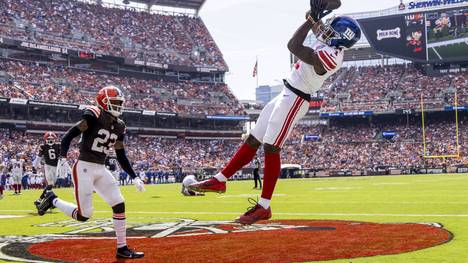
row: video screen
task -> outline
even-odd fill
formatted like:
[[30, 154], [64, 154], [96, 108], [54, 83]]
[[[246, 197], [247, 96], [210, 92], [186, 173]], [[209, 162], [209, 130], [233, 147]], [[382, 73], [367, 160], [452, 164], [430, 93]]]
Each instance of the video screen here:
[[461, 8], [463, 9], [442, 10], [426, 13], [426, 26], [428, 41], [428, 60], [441, 60], [454, 59], [462, 57], [468, 57], [468, 8]]

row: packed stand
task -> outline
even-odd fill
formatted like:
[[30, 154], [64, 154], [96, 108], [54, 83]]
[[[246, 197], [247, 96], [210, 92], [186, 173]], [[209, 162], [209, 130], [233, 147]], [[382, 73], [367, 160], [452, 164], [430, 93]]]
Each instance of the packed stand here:
[[393, 65], [383, 67], [379, 66], [363, 67], [353, 67], [343, 70], [337, 74], [336, 80], [331, 86], [327, 84], [324, 89], [326, 104], [322, 107], [322, 112], [353, 111], [373, 110], [374, 111], [389, 111], [397, 109], [420, 109], [421, 95], [424, 100], [424, 108], [442, 108], [445, 106], [453, 106], [455, 102], [455, 90], [458, 94], [458, 105], [468, 105], [468, 73], [460, 73], [434, 77], [424, 75], [412, 65]]
[[[375, 169], [379, 167], [411, 168], [434, 167], [445, 167], [457, 165], [468, 165], [468, 116], [463, 116], [460, 120], [459, 130], [460, 158], [443, 158], [425, 159], [423, 153], [423, 141], [421, 125], [417, 120], [408, 124], [401, 122], [391, 124], [357, 123], [318, 127], [300, 126], [296, 128], [282, 150], [282, 164], [300, 164], [304, 168], [331, 170], [350, 170]], [[211, 139], [207, 140], [195, 139], [179, 139], [146, 137], [131, 135], [127, 141], [127, 152], [134, 165], [136, 171], [151, 183], [159, 183], [179, 181], [184, 174], [191, 173], [203, 173], [204, 170], [217, 171], [225, 165], [228, 157], [233, 155], [241, 143], [241, 139], [235, 140]], [[27, 171], [32, 172], [32, 161], [37, 153], [38, 147], [42, 142], [41, 135], [34, 135], [16, 131], [4, 130], [0, 133], [0, 158], [2, 167], [6, 167], [10, 160], [16, 158], [25, 159]], [[457, 155], [456, 131], [454, 123], [450, 121], [433, 120], [428, 121], [426, 128], [426, 156]], [[76, 145], [72, 145], [68, 158], [72, 161], [77, 159], [79, 154]], [[383, 131], [393, 131], [397, 134], [392, 138], [385, 138], [381, 135]], [[315, 141], [304, 141], [303, 135], [316, 135], [319, 139]], [[128, 183], [127, 177], [122, 184]], [[124, 176], [124, 172], [119, 175]]]
[[100, 54], [141, 59], [163, 64], [181, 65], [197, 67], [214, 67], [223, 71], [227, 71], [227, 66], [220, 51], [200, 17], [191, 17], [183, 15], [171, 15], [151, 13], [131, 8], [114, 8], [77, 1], [63, 1], [59, 0], [45, 1], [21, 0], [5, 0], [0, 2], [0, 35], [17, 39], [31, 41], [36, 43], [53, 45], [73, 49], [95, 52]]
[[[282, 154], [283, 163], [301, 164], [305, 168], [315, 168], [329, 170], [352, 169], [372, 169], [379, 166], [405, 167], [442, 166], [458, 165], [463, 164], [468, 165], [468, 118], [461, 119], [459, 128], [460, 158], [444, 158], [427, 159], [423, 158], [423, 140], [421, 124], [418, 122], [407, 125], [403, 123], [396, 125], [380, 125], [366, 124], [340, 125], [328, 127], [314, 128], [302, 126], [295, 129]], [[441, 122], [429, 122], [425, 129], [426, 135], [426, 156], [457, 155], [456, 129], [454, 121], [445, 121]], [[303, 135], [312, 135], [319, 136], [319, 141], [311, 142], [303, 142]], [[386, 139], [381, 136], [383, 131], [396, 131], [396, 136], [390, 139]]]
[[76, 69], [50, 64], [41, 64], [33, 62], [6, 60], [0, 60], [0, 73], [5, 72], [8, 77], [2, 83], [0, 80], [0, 96], [4, 97], [23, 98], [46, 101], [87, 104], [92, 101], [96, 92], [101, 88], [107, 85], [114, 85], [121, 88], [126, 96], [126, 107], [133, 109], [153, 110], [159, 112], [166, 112], [190, 115], [198, 114], [203, 115], [244, 115], [243, 107], [230, 90], [226, 84], [205, 83], [190, 81], [170, 82], [159, 80], [153, 80], [102, 74], [93, 71]]

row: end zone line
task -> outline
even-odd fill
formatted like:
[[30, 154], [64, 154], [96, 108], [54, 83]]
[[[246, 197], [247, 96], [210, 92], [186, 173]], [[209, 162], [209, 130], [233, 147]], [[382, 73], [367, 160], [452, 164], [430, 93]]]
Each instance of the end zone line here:
[[[468, 217], [468, 214], [392, 214], [384, 213], [386, 214], [372, 213], [296, 213], [278, 212], [274, 212], [273, 215], [294, 216], [342, 216], [346, 217], [351, 216], [381, 217]], [[127, 211], [126, 214], [154, 214], [177, 215], [239, 215], [243, 212], [205, 212], [191, 211], [183, 212], [153, 211]], [[0, 212], [28, 212], [32, 213], [36, 211], [30, 210], [0, 210]], [[101, 211], [98, 210], [93, 213], [111, 213], [111, 211]]]
[[[273, 215], [296, 216], [346, 216], [344, 217], [351, 216], [357, 216], [380, 217], [468, 217], [468, 214], [458, 214], [460, 215], [454, 214], [382, 214], [360, 213], [291, 213], [277, 212], [273, 212]], [[181, 215], [185, 214], [200, 215], [239, 215], [243, 212], [140, 212], [127, 212], [125, 213], [136, 214], [172, 214]], [[109, 211], [99, 211], [99, 213], [105, 212], [109, 214]]]

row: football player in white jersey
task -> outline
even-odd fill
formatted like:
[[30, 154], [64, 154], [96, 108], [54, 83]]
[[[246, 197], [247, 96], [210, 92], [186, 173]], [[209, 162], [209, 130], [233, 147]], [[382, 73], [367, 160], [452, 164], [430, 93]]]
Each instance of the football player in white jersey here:
[[13, 186], [14, 190], [14, 194], [21, 194], [21, 188], [22, 178], [25, 171], [24, 159], [21, 158], [21, 154], [20, 156], [19, 154], [17, 159], [11, 159], [10, 164], [11, 179], [11, 183]]
[[185, 176], [182, 182], [182, 186], [181, 193], [185, 196], [204, 196], [204, 194], [203, 193], [199, 193], [191, 190], [187, 187], [193, 184], [198, 183], [197, 179], [196, 179], [195, 175], [188, 175], [186, 176]]
[[[325, 25], [319, 20], [334, 8], [327, 7], [327, 3], [322, 0], [317, 0], [317, 6], [312, 5], [312, 10], [306, 14], [306, 21], [302, 24], [288, 43], [289, 50], [299, 59], [293, 68], [289, 77], [284, 80], [284, 89], [279, 95], [264, 107], [252, 132], [225, 168], [211, 179], [190, 185], [189, 189], [199, 192], [218, 192], [222, 193], [226, 191], [226, 181], [244, 166], [250, 163], [256, 154], [259, 147], [263, 144], [265, 153], [264, 172], [264, 182], [261, 197], [258, 203], [254, 201], [254, 206], [236, 220], [242, 224], [252, 224], [260, 220], [268, 220], [271, 216], [270, 202], [278, 177], [279, 179], [281, 166], [280, 155], [281, 149], [296, 123], [308, 113], [311, 94], [320, 89], [325, 80], [338, 71], [342, 64], [344, 50], [351, 47], [360, 39], [361, 31], [356, 21], [350, 17], [340, 16], [329, 19]], [[303, 44], [308, 34], [312, 29], [318, 40], [311, 48]]]

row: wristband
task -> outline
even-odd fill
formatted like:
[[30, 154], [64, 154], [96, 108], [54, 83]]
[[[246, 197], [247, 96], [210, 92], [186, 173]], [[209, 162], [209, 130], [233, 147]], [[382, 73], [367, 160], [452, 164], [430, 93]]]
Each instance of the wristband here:
[[310, 14], [307, 18], [308, 21], [312, 23], [313, 26], [316, 22], [317, 23], [311, 15]]

